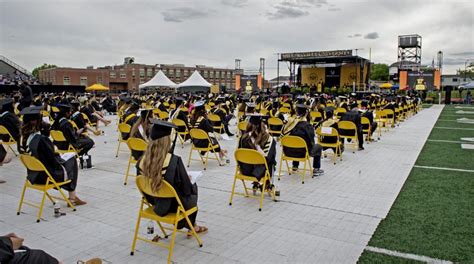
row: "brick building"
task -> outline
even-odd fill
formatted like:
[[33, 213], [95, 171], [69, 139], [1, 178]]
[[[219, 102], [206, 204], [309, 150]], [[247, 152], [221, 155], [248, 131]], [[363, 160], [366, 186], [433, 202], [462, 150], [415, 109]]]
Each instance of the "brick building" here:
[[100, 83], [110, 88], [111, 92], [128, 91], [138, 91], [139, 85], [148, 81], [161, 69], [167, 77], [174, 82], [179, 84], [184, 81], [196, 70], [209, 82], [216, 85], [224, 86], [228, 89], [235, 89], [235, 69], [215, 68], [202, 65], [197, 65], [194, 67], [186, 66], [182, 64], [164, 64], [150, 65], [134, 63], [132, 58], [125, 58], [124, 64], [120, 65], [99, 67], [97, 68], [90, 67], [84, 68], [69, 68], [63, 67], [41, 70], [39, 72], [39, 81], [46, 84], [61, 85], [80, 85], [89, 86], [95, 83]]

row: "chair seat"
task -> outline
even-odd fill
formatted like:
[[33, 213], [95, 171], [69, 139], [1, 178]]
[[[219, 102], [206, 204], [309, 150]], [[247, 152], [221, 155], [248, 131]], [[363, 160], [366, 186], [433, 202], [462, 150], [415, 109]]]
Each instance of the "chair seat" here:
[[[250, 176], [239, 173], [236, 176], [237, 179], [248, 181], [254, 181], [259, 182], [259, 180], [254, 176]], [[260, 180], [261, 182], [263, 178], [264, 180], [264, 177], [263, 176]]]
[[[29, 181], [27, 181], [26, 185], [31, 188], [38, 190], [46, 190], [54, 188], [56, 186], [53, 184], [33, 184]], [[69, 181], [61, 182], [56, 182], [57, 185], [60, 186], [67, 184], [71, 182], [71, 180], [67, 180]]]
[[194, 145], [194, 149], [200, 151], [207, 151], [216, 149], [220, 146], [217, 144], [215, 145], [210, 146], [212, 147], [195, 147]]
[[288, 156], [284, 154], [282, 154], [282, 158], [286, 160], [300, 161], [303, 162], [307, 160], [307, 158], [305, 157], [294, 157]]
[[188, 210], [183, 214], [181, 214], [177, 217], [175, 213], [169, 213], [165, 216], [160, 216], [155, 213], [152, 207], [148, 207], [148, 208], [142, 211], [141, 213], [142, 217], [162, 222], [169, 224], [174, 224], [176, 219], [177, 218], [179, 222], [180, 221], [185, 218], [184, 215], [185, 214], [189, 216], [191, 214], [197, 211], [198, 207], [194, 207]]

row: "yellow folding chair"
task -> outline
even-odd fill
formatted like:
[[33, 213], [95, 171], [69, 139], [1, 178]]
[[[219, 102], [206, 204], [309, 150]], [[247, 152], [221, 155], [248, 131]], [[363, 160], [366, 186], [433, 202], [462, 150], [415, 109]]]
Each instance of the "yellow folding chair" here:
[[[312, 165], [310, 159], [308, 148], [305, 141], [301, 137], [286, 135], [281, 140], [282, 151], [279, 165], [278, 180], [280, 180], [283, 162], [284, 160], [286, 165], [288, 174], [291, 175], [291, 170], [289, 166], [288, 161], [294, 161], [303, 162], [304, 166], [301, 172], [300, 171], [302, 184], [304, 183], [306, 172], [309, 172], [312, 176]], [[285, 148], [290, 148], [305, 149], [305, 156], [301, 158], [289, 156], [285, 151]], [[306, 168], [308, 164], [308, 169]]]
[[15, 156], [19, 156], [18, 155], [15, 150], [10, 146], [13, 145], [17, 145], [17, 141], [16, 141], [8, 130], [7, 128], [2, 125], [0, 125], [0, 136], [8, 136], [8, 140], [7, 141], [3, 141], [2, 139], [1, 143], [2, 145], [6, 145], [14, 154]]
[[[68, 153], [75, 153], [77, 158], [78, 156], [79, 150], [78, 150], [71, 144], [67, 141], [62, 131], [58, 130], [51, 130], [50, 133], [51, 138], [53, 139], [53, 143], [55, 143], [56, 148], [56, 152], [61, 154]], [[63, 143], [65, 146], [66, 142], [68, 144], [68, 148], [66, 149], [60, 149], [57, 145], [57, 143]]]
[[[158, 192], [154, 192], [151, 188], [150, 183], [145, 176], [138, 176], [136, 180], [136, 184], [142, 195], [139, 211], [132, 244], [131, 255], [134, 255], [137, 240], [140, 240], [152, 244], [166, 248], [169, 250], [167, 261], [167, 263], [171, 263], [171, 258], [172, 256], [177, 232], [186, 233], [186, 231], [178, 230], [177, 227], [180, 220], [185, 220], [190, 228], [192, 234], [201, 248], [203, 244], [202, 241], [196, 232], [189, 218], [190, 215], [196, 212], [199, 209], [196, 207], [186, 210], [174, 188], [167, 182], [163, 179], [161, 188]], [[156, 242], [138, 235], [141, 220], [142, 218], [156, 221], [166, 239], [168, 235], [165, 230], [172, 230], [171, 239], [170, 243], [166, 244], [161, 242]], [[149, 197], [171, 199], [175, 199], [178, 205], [176, 213], [170, 213], [165, 216], [160, 216], [155, 213], [153, 209], [154, 205], [147, 202], [145, 195]], [[161, 224], [173, 225], [173, 228], [165, 227]]]
[[164, 120], [162, 121], [167, 121], [169, 118], [169, 113], [164, 111], [160, 111], [158, 114], [159, 119]]
[[184, 148], [185, 139], [186, 139], [189, 134], [189, 131], [184, 121], [176, 118], [172, 120], [172, 123], [176, 125], [179, 128], [185, 128], [184, 131], [178, 131], [178, 129], [175, 130], [178, 135], [182, 148]]
[[[354, 122], [350, 121], [339, 121], [338, 123], [339, 133], [339, 137], [344, 139], [346, 140], [344, 144], [347, 145], [345, 144], [351, 145], [353, 149], [353, 154], [358, 148], [358, 133], [357, 128]], [[351, 142], [349, 143], [348, 139], [349, 140], [350, 138]]]
[[219, 116], [215, 114], [209, 114], [208, 117], [209, 121], [212, 123], [214, 131], [219, 133], [220, 135], [224, 129], [224, 126], [220, 117], [221, 116]]
[[287, 103], [288, 107], [281, 107], [279, 110], [280, 113], [284, 114], [288, 114], [290, 113], [289, 104], [288, 105]]
[[137, 177], [137, 175], [130, 175], [130, 168], [132, 164], [136, 164], [137, 160], [133, 157], [132, 152], [132, 151], [136, 151], [145, 152], [148, 144], [143, 139], [139, 138], [132, 138], [134, 137], [127, 139], [127, 144], [130, 150], [130, 154], [128, 162], [127, 169], [125, 174], [124, 185], [127, 185], [129, 176], [133, 177]]
[[125, 123], [120, 123], [118, 127], [119, 127], [119, 131], [118, 135], [119, 135], [118, 141], [119, 141], [116, 153], [116, 157], [118, 157], [119, 152], [121, 144], [121, 143], [125, 143], [128, 141], [124, 139], [123, 140], [122, 133], [128, 133], [128, 135], [131, 131], [131, 126]]
[[[335, 128], [331, 127], [325, 127], [324, 130], [329, 129], [331, 130], [328, 134], [325, 130], [323, 133], [323, 128], [319, 126], [316, 130], [316, 134], [318, 141], [318, 145], [319, 145], [324, 148], [328, 148], [335, 149], [333, 153], [333, 163], [336, 164], [336, 160], [338, 155], [340, 156], [340, 160], [342, 161], [342, 154], [341, 145], [339, 134], [338, 132]], [[332, 143], [329, 143], [323, 139], [330, 137], [328, 138], [334, 138], [336, 142]]]
[[385, 130], [387, 133], [389, 131], [388, 120], [386, 112], [383, 110], [379, 110], [375, 112], [375, 121], [378, 123], [377, 128], [377, 133], [379, 141], [382, 134], [382, 129], [386, 129]]
[[[32, 184], [27, 178], [25, 181], [22, 192], [20, 201], [17, 212], [17, 215], [20, 215], [23, 203], [39, 209], [36, 222], [40, 222], [41, 217], [43, 210], [45, 200], [46, 196], [54, 205], [57, 202], [52, 198], [63, 200], [75, 211], [77, 211], [75, 207], [64, 193], [60, 187], [71, 182], [71, 180], [60, 182], [56, 182], [48, 171], [41, 162], [36, 158], [32, 156], [25, 154], [21, 154], [20, 159], [23, 164], [27, 170], [32, 171], [39, 172], [43, 172], [48, 176], [47, 180], [45, 184]], [[27, 188], [34, 189], [39, 191], [43, 193], [42, 199], [40, 205], [24, 200], [25, 193]], [[48, 191], [52, 189], [56, 189], [60, 193], [61, 197], [56, 197], [49, 194]]]
[[335, 117], [336, 115], [337, 119], [341, 119], [342, 115], [348, 111], [344, 108], [338, 107], [335, 111]]
[[[204, 130], [196, 128], [194, 128], [190, 130], [190, 135], [192, 142], [187, 166], [189, 167], [190, 165], [191, 160], [193, 160], [200, 161], [192, 158], [193, 149], [197, 151], [201, 161], [203, 162], [204, 166], [204, 170], [206, 170], [207, 169], [208, 159], [213, 159], [217, 160], [220, 166], [224, 166], [222, 165], [219, 158], [215, 150], [220, 147], [219, 146], [218, 144], [212, 145], [212, 142], [209, 136]], [[195, 146], [194, 141], [195, 140], [207, 140], [208, 142], [208, 146], [206, 147], [199, 147]], [[215, 158], [209, 157], [209, 152], [213, 152]], [[201, 152], [205, 152], [206, 154], [205, 155], [201, 154]]]
[[387, 124], [387, 128], [388, 130], [388, 126], [394, 127], [395, 125], [395, 112], [391, 109], [385, 109], [383, 110], [386, 116]]
[[367, 135], [366, 138], [367, 143], [370, 143], [368, 142], [372, 141], [372, 128], [370, 120], [367, 117], [363, 116], [362, 118], [361, 116], [362, 133]]
[[[266, 188], [267, 181], [270, 182], [270, 172], [265, 158], [262, 154], [255, 150], [251, 149], [245, 149], [241, 148], [236, 150], [234, 154], [237, 163], [229, 204], [231, 207], [232, 203], [234, 194], [243, 196], [260, 199], [259, 211], [261, 211], [263, 206], [263, 201], [265, 192], [269, 193], [273, 200], [276, 201], [275, 194], [275, 190]], [[241, 172], [239, 163], [243, 163], [249, 165], [265, 165], [265, 173], [263, 177], [259, 180], [254, 176], [246, 175]], [[253, 189], [246, 187], [245, 181], [256, 182], [262, 183], [262, 191], [260, 196], [254, 195], [249, 195], [248, 191]], [[244, 187], [245, 193], [235, 193], [235, 186], [237, 180], [241, 180]]]
[[[268, 128], [269, 126], [268, 133], [273, 137], [280, 137], [282, 134], [283, 126], [283, 122], [280, 118], [276, 117], [270, 117], [268, 120]], [[278, 131], [277, 127], [281, 127], [280, 128]]]
[[317, 111], [311, 111], [310, 114], [311, 122], [310, 120], [311, 125], [317, 124], [318, 123], [322, 121], [323, 120], [323, 116], [322, 116], [321, 112]]
[[246, 130], [248, 125], [248, 121], [242, 121], [238, 123], [239, 136], [243, 135], [244, 134]]

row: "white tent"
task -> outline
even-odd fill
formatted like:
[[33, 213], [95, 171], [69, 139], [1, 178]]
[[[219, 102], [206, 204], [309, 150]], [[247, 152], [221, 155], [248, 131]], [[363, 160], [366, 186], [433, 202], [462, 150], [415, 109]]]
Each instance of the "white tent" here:
[[181, 83], [177, 86], [180, 90], [185, 90], [183, 89], [190, 90], [195, 90], [201, 88], [209, 88], [213, 85], [212, 84], [206, 81], [200, 74], [197, 70], [187, 79], [187, 80]]
[[468, 83], [464, 83], [459, 86], [459, 88], [466, 89], [474, 89], [474, 81], [472, 81]]
[[139, 89], [141, 89], [151, 87], [170, 87], [172, 88], [176, 87], [176, 84], [172, 81], [160, 70], [158, 73], [156, 73], [154, 77], [147, 82], [140, 85], [139, 84]]

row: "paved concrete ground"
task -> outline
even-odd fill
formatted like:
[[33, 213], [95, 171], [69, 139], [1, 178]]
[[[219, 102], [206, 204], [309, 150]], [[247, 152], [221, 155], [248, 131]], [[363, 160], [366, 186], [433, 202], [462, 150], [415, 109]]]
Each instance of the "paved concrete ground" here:
[[[205, 246], [199, 248], [194, 240], [181, 235], [177, 236], [173, 261], [179, 263], [283, 263], [288, 262], [311, 263], [355, 263], [381, 220], [385, 217], [397, 196], [443, 107], [435, 105], [404, 122], [399, 127], [384, 134], [379, 142], [366, 144], [364, 151], [353, 153], [346, 151], [343, 155], [344, 160], [334, 166], [328, 157], [322, 161], [322, 167], [327, 173], [315, 179], [307, 178], [304, 186], [296, 175], [284, 175], [278, 184], [281, 191], [280, 202], [272, 202], [267, 195], [262, 212], [258, 212], [258, 200], [235, 196], [232, 208], [228, 204], [235, 165], [234, 161], [220, 168], [215, 161], [211, 161], [204, 177], [199, 179], [199, 206], [198, 223], [209, 227], [209, 232], [201, 236]], [[162, 263], [166, 262], [167, 250], [138, 241], [136, 256], [129, 256], [140, 196], [132, 179], [126, 187], [122, 183], [129, 153], [124, 145], [119, 157], [115, 158], [117, 133], [114, 126], [105, 127], [106, 135], [95, 137], [96, 146], [91, 153], [96, 169], [80, 171], [78, 195], [89, 203], [73, 212], [61, 205], [67, 215], [59, 218], [54, 218], [52, 205], [47, 203], [41, 223], [35, 223], [37, 209], [26, 206], [20, 216], [15, 215], [26, 171], [17, 158], [10, 164], [0, 167], [0, 176], [8, 183], [0, 185], [0, 234], [14, 232], [26, 239], [25, 244], [33, 248], [41, 248], [67, 263], [98, 256], [108, 263]], [[190, 147], [188, 142], [182, 150], [178, 144], [176, 151], [187, 162]], [[220, 142], [232, 154], [236, 144], [236, 139]], [[189, 170], [202, 170], [201, 163], [193, 162]], [[30, 190], [26, 196], [37, 200], [40, 196]], [[141, 226], [145, 232], [147, 222]]]

